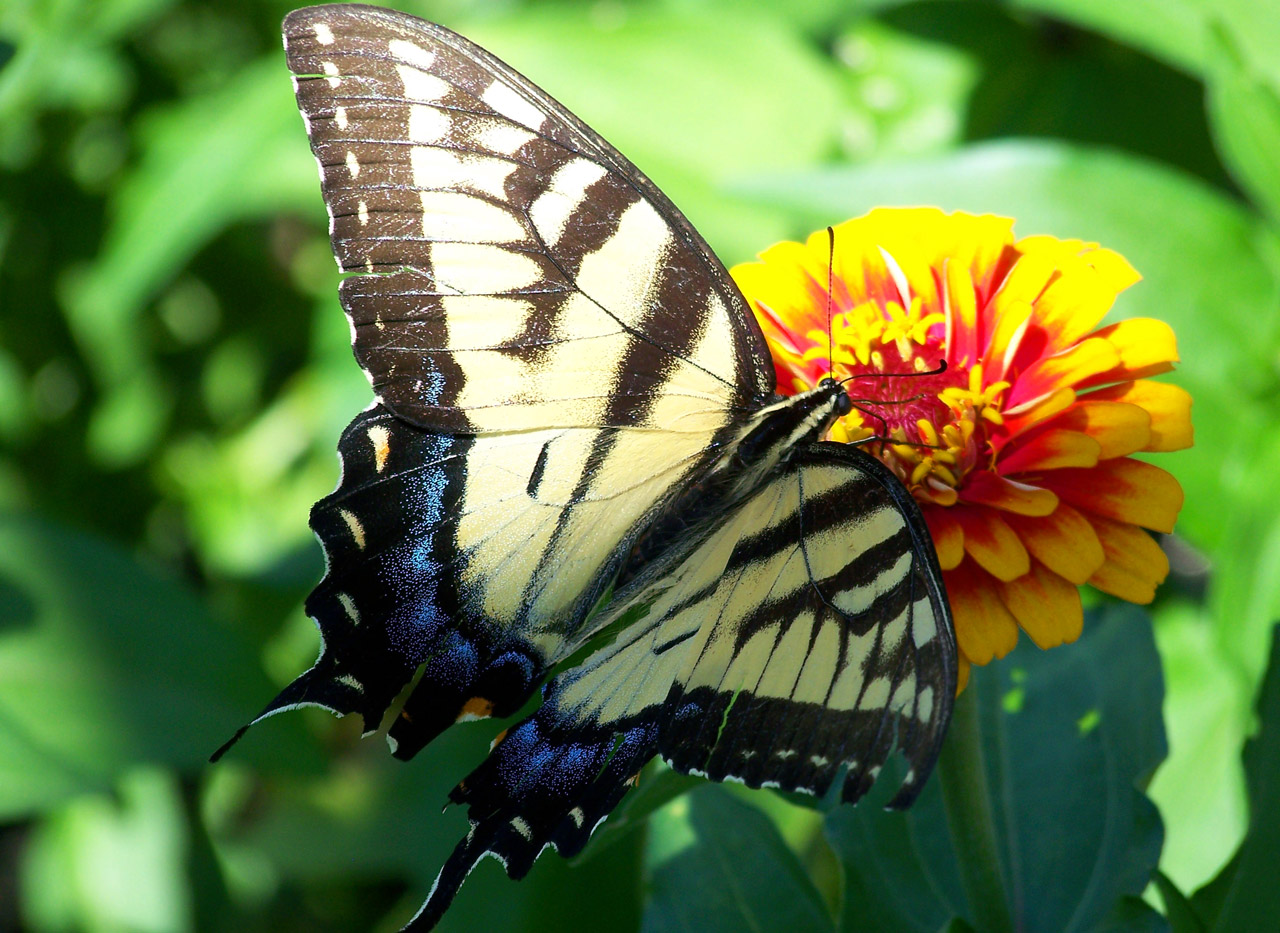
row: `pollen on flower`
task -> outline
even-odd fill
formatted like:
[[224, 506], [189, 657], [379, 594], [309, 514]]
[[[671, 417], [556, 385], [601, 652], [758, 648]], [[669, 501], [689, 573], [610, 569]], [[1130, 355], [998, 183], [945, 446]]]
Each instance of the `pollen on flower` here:
[[1075, 639], [1083, 619], [1076, 585], [1085, 582], [1121, 598], [1148, 600], [1169, 569], [1161, 551], [1143, 530], [1171, 531], [1182, 502], [1181, 489], [1169, 474], [1129, 455], [1191, 446], [1190, 397], [1176, 386], [1147, 378], [1170, 370], [1177, 357], [1173, 332], [1160, 321], [1137, 319], [1094, 330], [1120, 293], [1140, 278], [1123, 257], [1096, 244], [1040, 236], [1015, 239], [1010, 219], [919, 209], [877, 211], [834, 227], [834, 250], [825, 230], [812, 235], [806, 244], [780, 243], [731, 272], [751, 303], [773, 355], [779, 391], [789, 395], [814, 387], [825, 376], [848, 381], [855, 408], [831, 427], [830, 439], [859, 444], [886, 463], [920, 503], [937, 548], [956, 622], [964, 680], [968, 663], [985, 663], [1013, 648], [1019, 627], [1043, 648]]

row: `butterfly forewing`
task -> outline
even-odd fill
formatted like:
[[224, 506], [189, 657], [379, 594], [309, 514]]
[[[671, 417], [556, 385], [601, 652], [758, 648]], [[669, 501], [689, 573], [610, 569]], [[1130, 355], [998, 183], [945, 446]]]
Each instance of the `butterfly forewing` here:
[[354, 273], [342, 285], [343, 304], [352, 319], [356, 354], [384, 405], [403, 418], [432, 429], [472, 432], [563, 426], [665, 426], [706, 444], [735, 412], [772, 394], [772, 373], [762, 335], [721, 266], [688, 223], [638, 170], [554, 101], [492, 56], [451, 32], [400, 14], [356, 5], [299, 10], [285, 20], [286, 49], [332, 222], [332, 242], [341, 269]]

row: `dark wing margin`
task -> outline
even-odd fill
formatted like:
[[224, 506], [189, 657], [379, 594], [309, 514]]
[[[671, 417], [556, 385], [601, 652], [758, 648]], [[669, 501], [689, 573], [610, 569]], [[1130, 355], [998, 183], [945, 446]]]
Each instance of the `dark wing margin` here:
[[254, 719], [213, 755], [215, 761], [241, 737], [248, 726], [276, 713], [301, 706], [318, 706], [339, 715], [360, 713], [366, 734], [377, 729], [390, 704], [421, 667], [419, 679], [388, 735], [396, 757], [408, 758], [459, 718], [512, 715], [527, 699], [544, 675], [547, 662], [544, 651], [523, 636], [518, 628], [495, 625], [470, 605], [477, 598], [458, 580], [467, 563], [455, 546], [460, 521], [465, 520], [465, 465], [477, 439], [422, 431], [376, 405], [361, 413], [344, 431], [337, 447], [343, 471], [336, 490], [314, 505], [309, 521], [325, 553], [326, 575], [306, 600], [306, 611], [318, 624], [322, 642], [317, 663], [291, 683]]
[[[755, 404], [772, 394], [775, 379], [765, 341], [744, 299], [714, 254], [669, 200], [622, 155], [546, 94], [486, 51], [442, 27], [396, 12], [354, 4], [296, 10], [284, 20], [286, 54], [321, 179], [335, 256], [348, 276], [340, 291], [352, 324], [355, 354], [388, 409], [423, 428], [466, 433], [529, 427], [651, 425]], [[686, 411], [654, 411], [681, 398]]]
[[659, 754], [678, 770], [714, 779], [823, 795], [838, 781], [842, 800], [853, 803], [866, 793], [895, 747], [910, 767], [889, 807], [906, 807], [915, 799], [937, 760], [956, 691], [957, 659], [953, 627], [933, 547], [917, 505], [880, 462], [846, 445], [818, 444], [797, 451], [789, 468], [740, 508], [678, 568], [668, 589], [615, 596], [619, 610], [646, 604], [649, 611], [579, 666], [558, 676], [544, 688], [544, 706], [503, 736], [485, 761], [450, 794], [452, 802], [468, 804], [472, 828], [442, 869], [430, 896], [408, 929], [432, 928], [474, 865], [487, 854], [499, 858], [512, 878], [522, 877], [547, 845], [567, 857], [581, 851], [595, 827], [611, 812], [647, 761]]

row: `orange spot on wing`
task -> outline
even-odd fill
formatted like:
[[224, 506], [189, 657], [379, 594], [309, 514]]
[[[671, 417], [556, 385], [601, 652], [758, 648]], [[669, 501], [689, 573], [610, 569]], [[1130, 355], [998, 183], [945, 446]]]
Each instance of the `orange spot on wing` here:
[[455, 721], [465, 721], [488, 718], [492, 713], [494, 706], [493, 701], [478, 696], [468, 699], [463, 705]]

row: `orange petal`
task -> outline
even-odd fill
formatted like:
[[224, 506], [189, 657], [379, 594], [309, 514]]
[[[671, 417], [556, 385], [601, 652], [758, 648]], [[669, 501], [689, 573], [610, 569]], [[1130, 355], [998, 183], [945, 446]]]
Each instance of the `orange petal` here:
[[1048, 490], [1036, 486], [1018, 482], [992, 472], [982, 471], [969, 474], [960, 495], [961, 500], [969, 504], [989, 506], [1003, 511], [1032, 516], [1041, 516], [1051, 514], [1058, 505], [1057, 496]]
[[957, 697], [965, 688], [969, 682], [971, 667], [971, 662], [962, 652], [958, 654], [957, 688], [956, 693]]
[[1171, 532], [1184, 500], [1184, 494], [1177, 480], [1162, 468], [1130, 458], [1102, 461], [1092, 469], [1064, 469], [1047, 473], [1041, 480], [1042, 484], [1056, 492], [1062, 500], [1089, 512], [1121, 522], [1165, 532]]
[[1150, 436], [1145, 451], [1170, 451], [1188, 448], [1193, 444], [1193, 432], [1190, 417], [1192, 400], [1190, 394], [1180, 387], [1167, 383], [1148, 380], [1136, 380], [1092, 391], [1080, 401], [1098, 399], [1135, 405], [1146, 411], [1150, 418]]
[[1023, 629], [1042, 650], [1075, 641], [1082, 632], [1083, 612], [1078, 588], [1038, 563], [1033, 562], [1031, 572], [1013, 581], [999, 584], [1001, 599]]
[[952, 517], [947, 509], [930, 507], [925, 506], [922, 511], [937, 553], [939, 565], [944, 571], [956, 568], [963, 558], [963, 530], [958, 521]]
[[1166, 578], [1169, 568], [1168, 558], [1153, 538], [1140, 528], [1091, 516], [1090, 520], [1106, 554], [1106, 561], [1088, 582], [1098, 589], [1134, 603], [1148, 604], [1154, 597], [1156, 586]]
[[1091, 337], [1054, 355], [1042, 358], [1027, 367], [1010, 390], [1007, 400], [1008, 406], [1013, 407], [1062, 387], [1075, 386], [1098, 374], [1115, 370], [1121, 363], [1120, 354], [1110, 341], [1097, 337]]
[[[1053, 419], [1048, 428], [1055, 430], [1061, 428], [1085, 433], [1099, 444], [1098, 459], [1113, 459], [1145, 449], [1150, 440], [1151, 415], [1137, 405], [1099, 399], [1096, 392], [1078, 398], [1077, 403]], [[1088, 464], [1063, 464], [1069, 466]]]
[[1072, 388], [1063, 387], [1045, 395], [1003, 411], [1004, 425], [1004, 433], [1006, 440], [1017, 435], [1065, 410], [1076, 401], [1076, 393]]
[[1175, 333], [1167, 323], [1155, 319], [1135, 318], [1119, 322], [1096, 332], [1094, 338], [1105, 339], [1119, 354], [1119, 364], [1112, 369], [1092, 375], [1082, 380], [1078, 387], [1083, 388], [1136, 379], [1169, 371], [1178, 358]]
[[976, 563], [992, 575], [1001, 580], [1011, 580], [1029, 571], [1030, 561], [1027, 551], [1018, 537], [1009, 526], [994, 510], [983, 507], [967, 507], [961, 506], [953, 510], [964, 531], [964, 549]]
[[[1064, 430], [1055, 428], [1040, 431], [1005, 446], [999, 464], [1000, 471], [1007, 475], [1068, 467], [1091, 467], [1097, 464], [1102, 448], [1098, 441], [1086, 434], [1073, 430]], [[1053, 422], [1056, 426], [1063, 416], [1058, 416]], [[1069, 411], [1073, 411], [1080, 406], [1075, 405]]]
[[944, 573], [944, 580], [954, 619], [958, 648], [973, 663], [981, 665], [989, 663], [993, 658], [1002, 657], [1016, 646], [1018, 629], [1016, 621], [1000, 599], [995, 580], [970, 561], [966, 561], [957, 570]]
[[1090, 522], [1079, 512], [1067, 505], [1061, 503], [1051, 515], [1035, 519], [1009, 515], [1006, 520], [1018, 535], [1032, 556], [1054, 573], [1077, 585], [1085, 583], [1103, 564], [1106, 558], [1103, 548]]

